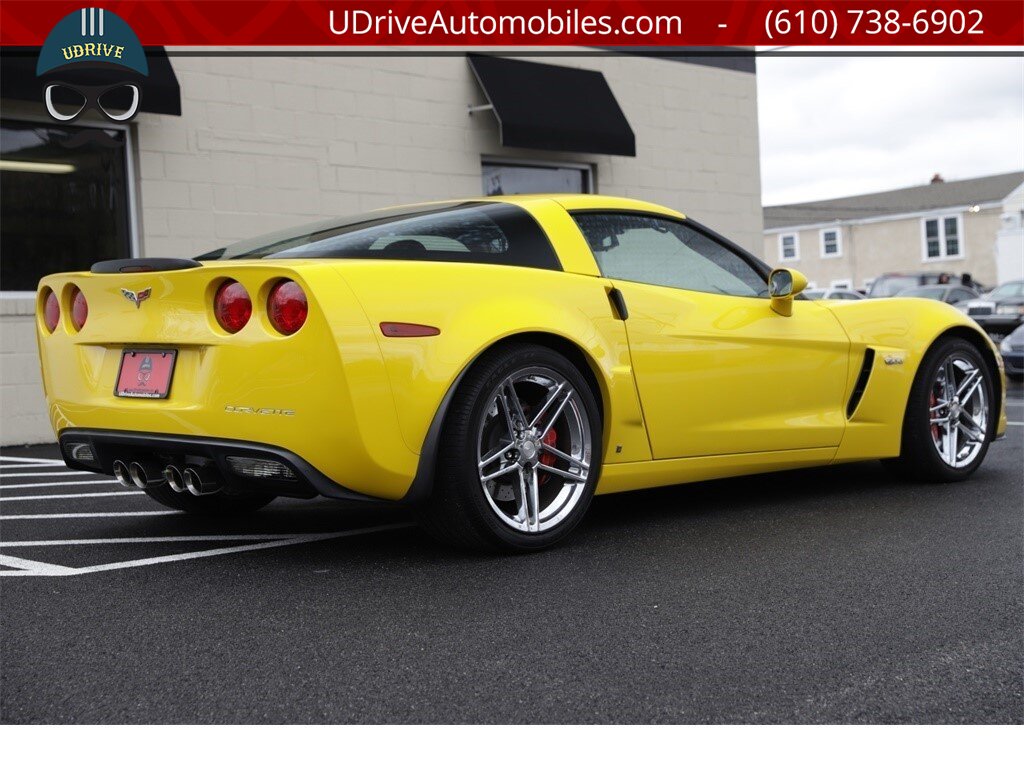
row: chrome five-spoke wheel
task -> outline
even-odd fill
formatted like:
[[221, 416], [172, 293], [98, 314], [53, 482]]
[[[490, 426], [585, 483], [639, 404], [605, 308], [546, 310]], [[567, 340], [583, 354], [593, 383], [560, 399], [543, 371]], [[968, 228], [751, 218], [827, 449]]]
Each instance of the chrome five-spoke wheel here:
[[598, 396], [580, 360], [572, 360], [547, 346], [521, 341], [503, 343], [481, 355], [458, 384], [444, 419], [431, 504], [420, 509], [420, 524], [436, 539], [465, 548], [489, 551], [531, 552], [551, 546], [567, 538], [586, 515], [600, 475], [602, 426]]
[[934, 482], [951, 482], [963, 480], [970, 476], [983, 462], [998, 426], [998, 407], [1001, 394], [994, 364], [986, 359], [986, 350], [980, 344], [962, 337], [950, 335], [935, 342], [920, 364], [906, 406], [899, 456], [883, 462], [903, 477]]
[[953, 468], [962, 468], [972, 463], [984, 447], [988, 431], [989, 411], [984, 366], [962, 354], [955, 353], [948, 356], [938, 368], [931, 387], [929, 403], [929, 420], [932, 440], [939, 455], [944, 463]]
[[487, 502], [501, 523], [524, 533], [542, 533], [558, 525], [576, 506], [582, 496], [590, 472], [591, 446], [590, 420], [584, 399], [566, 377], [551, 368], [533, 366], [512, 372], [488, 395], [485, 417], [480, 425], [477, 446], [479, 479]]

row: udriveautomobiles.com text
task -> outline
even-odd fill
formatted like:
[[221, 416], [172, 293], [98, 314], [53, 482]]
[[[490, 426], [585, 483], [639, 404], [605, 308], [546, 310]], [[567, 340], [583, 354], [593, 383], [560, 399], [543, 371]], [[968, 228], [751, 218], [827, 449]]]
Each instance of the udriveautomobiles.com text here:
[[618, 35], [677, 35], [682, 33], [682, 18], [675, 15], [625, 15], [618, 19], [607, 15], [594, 15], [582, 13], [577, 9], [558, 11], [549, 9], [545, 12], [529, 15], [500, 15], [471, 13], [463, 14], [445, 13], [439, 10], [432, 15], [386, 13], [382, 14], [361, 10], [330, 11], [329, 24], [333, 35], [363, 35], [384, 36], [407, 35], [426, 36], [437, 35], [454, 36], [593, 35], [597, 36]]

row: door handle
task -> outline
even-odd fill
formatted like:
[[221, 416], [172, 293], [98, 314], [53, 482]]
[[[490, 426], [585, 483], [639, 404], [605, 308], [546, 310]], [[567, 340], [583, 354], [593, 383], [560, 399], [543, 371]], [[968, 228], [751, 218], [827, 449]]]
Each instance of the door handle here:
[[608, 292], [609, 301], [618, 319], [623, 321], [627, 320], [629, 315], [627, 306], [622, 292], [617, 288], [612, 287]]

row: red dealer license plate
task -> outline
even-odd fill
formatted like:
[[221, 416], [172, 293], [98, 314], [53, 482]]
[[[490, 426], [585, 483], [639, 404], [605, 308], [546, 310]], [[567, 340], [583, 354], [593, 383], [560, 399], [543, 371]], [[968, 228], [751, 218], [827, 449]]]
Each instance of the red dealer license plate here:
[[167, 398], [171, 383], [177, 354], [176, 350], [126, 350], [122, 354], [115, 395], [121, 397], [159, 399]]

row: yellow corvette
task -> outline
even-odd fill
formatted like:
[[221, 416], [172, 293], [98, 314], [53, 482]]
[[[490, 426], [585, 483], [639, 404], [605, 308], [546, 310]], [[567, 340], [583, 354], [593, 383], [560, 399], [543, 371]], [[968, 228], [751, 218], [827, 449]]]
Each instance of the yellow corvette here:
[[198, 513], [251, 512], [278, 496], [415, 501], [428, 531], [462, 547], [532, 551], [560, 541], [581, 521], [593, 494], [876, 458], [924, 481], [959, 481], [974, 472], [1006, 425], [1002, 360], [977, 324], [948, 305], [924, 299], [809, 301], [799, 295], [807, 281], [796, 270], [770, 269], [737, 246], [672, 209], [603, 195], [498, 197], [392, 208], [282, 231], [193, 259], [131, 259], [97, 263], [90, 271], [44, 277], [38, 293], [38, 340], [50, 417], [68, 466], [115, 476], [170, 507]]

